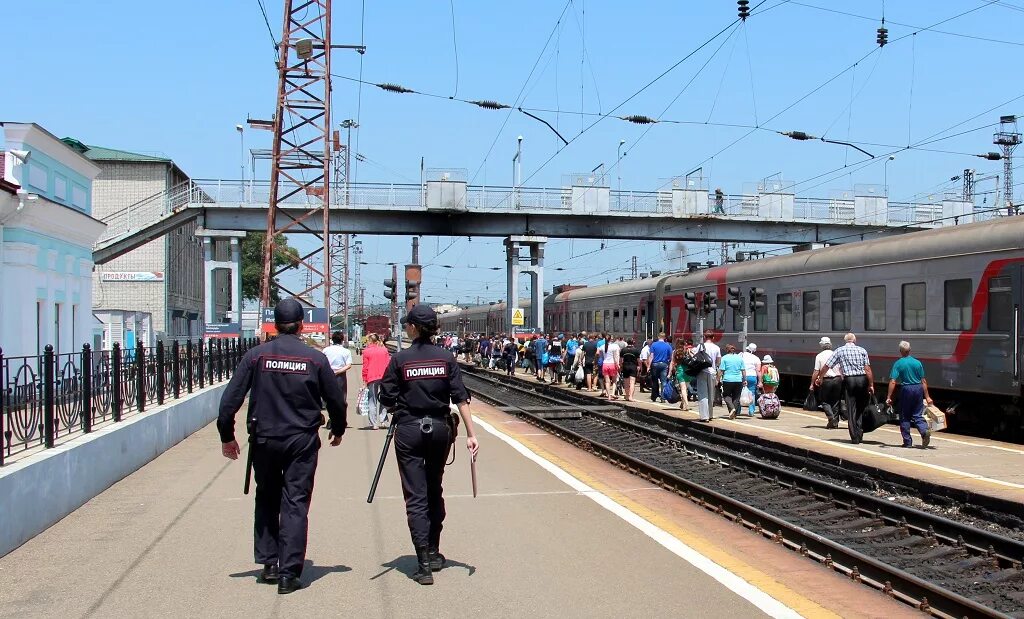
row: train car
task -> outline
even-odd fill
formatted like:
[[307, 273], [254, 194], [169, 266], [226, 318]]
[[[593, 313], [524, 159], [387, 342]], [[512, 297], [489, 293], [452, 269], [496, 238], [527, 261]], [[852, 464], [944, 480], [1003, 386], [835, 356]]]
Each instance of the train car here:
[[640, 279], [599, 286], [578, 288], [548, 296], [545, 300], [544, 329], [551, 332], [576, 333], [583, 331], [607, 332], [617, 336], [632, 337], [640, 341], [656, 334], [656, 279]]
[[858, 343], [869, 351], [877, 383], [886, 383], [891, 365], [898, 357], [898, 341], [909, 340], [915, 356], [924, 363], [933, 397], [956, 410], [957, 427], [1017, 441], [1024, 439], [1021, 412], [1021, 371], [1024, 330], [1021, 307], [1024, 302], [1024, 217], [1018, 216], [855, 243], [664, 277], [657, 283], [658, 320], [670, 334], [689, 335], [696, 329], [694, 316], [685, 310], [684, 293], [695, 292], [699, 302], [705, 292], [716, 291], [718, 308], [705, 323], [724, 342], [736, 342], [742, 327], [742, 314], [726, 306], [728, 287], [738, 287], [746, 298], [752, 286], [765, 289], [766, 305], [748, 321], [748, 340], [758, 344], [758, 354], [770, 354], [795, 393], [806, 390], [821, 335], [829, 335], [837, 348], [847, 332], [857, 333]]
[[385, 341], [391, 338], [391, 326], [389, 317], [382, 315], [373, 315], [365, 318], [364, 330], [366, 334], [375, 333]]
[[[484, 333], [488, 334], [505, 333], [510, 331], [506, 321], [506, 305], [504, 301], [471, 307], [439, 314], [440, 332], [455, 333], [461, 335], [468, 333]], [[520, 300], [520, 306], [526, 314], [525, 327], [531, 327], [533, 323], [528, 313], [532, 303], [527, 300]]]

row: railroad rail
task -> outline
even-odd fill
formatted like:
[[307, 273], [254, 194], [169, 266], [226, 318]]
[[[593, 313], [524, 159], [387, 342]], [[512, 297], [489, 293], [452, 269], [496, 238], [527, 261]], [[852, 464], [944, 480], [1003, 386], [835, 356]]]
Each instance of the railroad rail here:
[[465, 384], [479, 399], [495, 405], [641, 477], [681, 495], [739, 525], [911, 606], [939, 617], [1024, 617], [1024, 573], [1020, 560], [1024, 555], [1024, 542], [857, 491], [782, 464], [763, 453], [757, 457], [700, 441], [657, 423], [631, 420], [622, 406], [575, 404], [565, 393], [543, 394], [514, 380], [499, 379], [468, 369]]

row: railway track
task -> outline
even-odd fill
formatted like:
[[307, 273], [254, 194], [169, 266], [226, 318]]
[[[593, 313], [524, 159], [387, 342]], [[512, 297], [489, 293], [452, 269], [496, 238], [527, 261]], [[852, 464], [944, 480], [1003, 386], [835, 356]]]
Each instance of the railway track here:
[[[519, 416], [577, 446], [684, 497], [756, 533], [866, 585], [937, 617], [1024, 617], [1024, 543], [849, 488], [786, 465], [786, 453], [773, 460], [768, 449], [757, 456], [696, 440], [655, 421], [645, 423], [627, 415], [625, 409], [574, 402], [570, 394], [541, 394], [531, 387], [470, 370], [465, 374], [466, 384], [476, 397]], [[580, 412], [579, 419], [565, 418], [570, 410]]]

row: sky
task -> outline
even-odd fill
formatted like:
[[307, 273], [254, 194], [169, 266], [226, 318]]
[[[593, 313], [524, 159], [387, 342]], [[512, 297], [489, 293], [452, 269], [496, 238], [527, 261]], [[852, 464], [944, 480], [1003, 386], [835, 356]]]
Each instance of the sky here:
[[[588, 171], [604, 163], [611, 187], [650, 191], [699, 167], [709, 187], [734, 194], [770, 175], [795, 183], [797, 196], [826, 197], [860, 184], [888, 182], [891, 200], [927, 200], [961, 188], [952, 178], [973, 167], [979, 176], [1002, 173], [1002, 163], [972, 156], [990, 151], [1000, 114], [1024, 114], [1024, 88], [1016, 78], [1024, 52], [1024, 0], [919, 1], [915, 0], [752, 0], [752, 16], [736, 25], [736, 4], [728, 0], [623, 2], [614, 0], [523, 0], [512, 3], [442, 0], [356, 2], [334, 0], [333, 43], [366, 44], [366, 55], [338, 49], [333, 57], [333, 119], [357, 119], [353, 150], [361, 155], [352, 174], [355, 182], [419, 182], [421, 157], [428, 168], [464, 169], [473, 184], [510, 185], [517, 136], [522, 135], [524, 185], [561, 187], [563, 174]], [[8, 74], [0, 104], [0, 119], [37, 122], [60, 137], [72, 136], [90, 144], [169, 156], [194, 179], [240, 177], [239, 122], [273, 115], [277, 80], [272, 37], [280, 37], [283, 1], [264, 0], [269, 30], [258, 0], [178, 1], [174, 2], [35, 0], [3, 6]], [[637, 256], [640, 270], [679, 268], [684, 261], [718, 259], [717, 246], [620, 240], [610, 229], [604, 252], [597, 240], [552, 240], [547, 247], [546, 283], [601, 284], [629, 275], [630, 256]], [[423, 238], [424, 296], [429, 302], [477, 303], [505, 297], [502, 239]], [[362, 236], [366, 301], [379, 302], [391, 263], [410, 259], [409, 238]], [[545, 125], [518, 112], [484, 110], [458, 99], [515, 103], [544, 118], [571, 143], [567, 146]], [[788, 139], [777, 132], [794, 130], [857, 144], [875, 158], [842, 145]], [[246, 148], [271, 148], [269, 132], [245, 131]], [[391, 94], [371, 85], [387, 81], [427, 94]], [[978, 184], [978, 205], [995, 199], [993, 180]], [[653, 125], [635, 125], [614, 117], [637, 114], [663, 121]], [[890, 43], [881, 49], [874, 40], [884, 12]]]

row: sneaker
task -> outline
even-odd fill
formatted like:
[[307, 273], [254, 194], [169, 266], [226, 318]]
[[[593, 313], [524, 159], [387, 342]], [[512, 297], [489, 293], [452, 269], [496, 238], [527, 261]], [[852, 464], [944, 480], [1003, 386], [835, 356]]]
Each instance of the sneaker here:
[[923, 448], [927, 448], [929, 446], [930, 442], [930, 438], [931, 434], [930, 431], [926, 431], [922, 436], [922, 446]]

